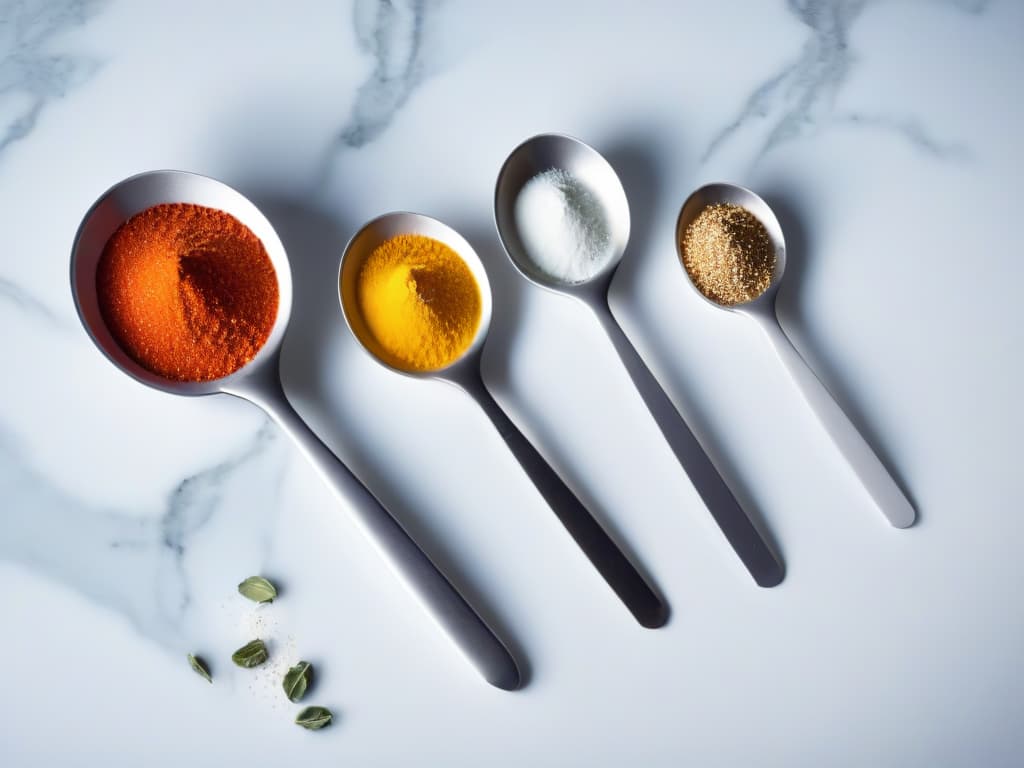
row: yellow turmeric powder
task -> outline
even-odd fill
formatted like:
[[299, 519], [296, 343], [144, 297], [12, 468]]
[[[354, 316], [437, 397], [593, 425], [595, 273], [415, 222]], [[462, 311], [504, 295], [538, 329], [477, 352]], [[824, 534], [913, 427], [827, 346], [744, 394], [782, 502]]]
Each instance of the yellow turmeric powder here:
[[481, 319], [482, 301], [479, 287], [468, 266], [457, 253], [443, 243], [424, 235], [396, 235], [373, 250], [361, 267], [357, 280], [356, 298], [364, 326], [361, 330], [371, 337], [361, 339], [377, 356], [392, 366], [409, 371], [430, 371], [445, 367], [459, 358], [473, 342]]

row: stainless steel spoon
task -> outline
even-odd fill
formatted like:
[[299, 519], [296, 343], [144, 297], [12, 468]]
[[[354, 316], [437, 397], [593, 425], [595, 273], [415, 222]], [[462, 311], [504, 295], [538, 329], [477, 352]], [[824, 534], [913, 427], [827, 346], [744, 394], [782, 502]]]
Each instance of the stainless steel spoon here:
[[[416, 378], [441, 380], [456, 385], [474, 398], [490, 419], [511, 451], [556, 515], [599, 572], [641, 625], [652, 628], [664, 625], [668, 615], [667, 608], [628, 559], [558, 475], [508, 417], [488, 390], [481, 375], [482, 353], [492, 314], [492, 299], [489, 280], [482, 263], [472, 247], [459, 233], [436, 219], [415, 213], [397, 212], [383, 215], [367, 223], [347, 245], [339, 267], [339, 299], [348, 327], [360, 344], [377, 362], [399, 373]], [[381, 358], [367, 342], [373, 336], [366, 329], [359, 308], [357, 285], [360, 269], [375, 248], [389, 239], [402, 234], [415, 234], [430, 237], [447, 245], [463, 258], [479, 285], [482, 298], [482, 315], [477, 333], [471, 345], [460, 358], [445, 368], [423, 372], [410, 372], [393, 366]]]
[[[562, 134], [541, 134], [525, 141], [512, 151], [502, 167], [496, 183], [494, 210], [498, 234], [512, 263], [527, 279], [544, 288], [579, 300], [593, 312], [619, 355], [666, 440], [717, 523], [756, 583], [763, 587], [777, 586], [784, 578], [784, 568], [742, 509], [710, 459], [630, 342], [611, 312], [608, 297], [611, 283], [629, 238], [630, 218], [628, 202], [620, 180], [611, 165], [594, 149], [580, 140]], [[552, 168], [563, 169], [579, 180], [600, 202], [606, 215], [613, 257], [604, 269], [586, 282], [574, 284], [563, 283], [541, 272], [530, 259], [521, 236], [521, 224], [516, 217], [516, 200], [524, 185], [536, 175]]]
[[[194, 396], [223, 393], [243, 398], [261, 407], [287, 433], [351, 513], [388, 562], [477, 670], [493, 685], [510, 691], [520, 686], [520, 675], [512, 655], [461, 595], [376, 498], [318, 438], [290, 405], [280, 380], [280, 351], [292, 307], [292, 278], [286, 251], [272, 226], [259, 209], [237, 191], [214, 179], [181, 171], [154, 171], [127, 178], [103, 194], [86, 214], [75, 237], [71, 258], [71, 285], [77, 312], [89, 336], [114, 365], [141, 383], [170, 394]], [[279, 290], [279, 312], [269, 338], [254, 359], [232, 375], [209, 382], [180, 382], [167, 380], [144, 369], [120, 348], [102, 319], [96, 285], [96, 268], [108, 239], [126, 219], [156, 204], [189, 203], [224, 210], [249, 227], [265, 246], [276, 272]]]
[[781, 327], [776, 314], [776, 299], [786, 266], [786, 249], [782, 229], [773, 211], [761, 197], [747, 189], [733, 184], [715, 183], [698, 188], [683, 204], [677, 221], [676, 242], [682, 267], [683, 236], [688, 226], [706, 206], [718, 203], [727, 203], [743, 207], [755, 215], [766, 228], [776, 253], [776, 266], [771, 284], [764, 293], [752, 301], [732, 306], [724, 306], [706, 297], [692, 282], [684, 266], [687, 282], [700, 297], [716, 308], [735, 311], [755, 320], [768, 337], [784, 366], [831, 439], [859, 479], [875, 505], [894, 527], [903, 528], [911, 526], [916, 518], [914, 508], [873, 451], [796, 349]]

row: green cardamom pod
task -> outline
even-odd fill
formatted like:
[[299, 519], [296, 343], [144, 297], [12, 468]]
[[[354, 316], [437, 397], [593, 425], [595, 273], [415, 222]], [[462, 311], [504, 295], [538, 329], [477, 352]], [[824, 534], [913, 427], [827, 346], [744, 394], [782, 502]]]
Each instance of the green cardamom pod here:
[[246, 668], [250, 668], [258, 666], [264, 663], [268, 658], [268, 653], [264, 643], [261, 639], [256, 639], [235, 651], [232, 655], [233, 662], [240, 667]]
[[312, 667], [310, 663], [306, 661], [301, 661], [288, 670], [283, 679], [283, 687], [287, 697], [293, 702], [298, 702], [303, 698], [312, 679]]
[[212, 683], [212, 677], [208, 668], [201, 658], [199, 658], [190, 653], [187, 656], [191, 668], [210, 683]]
[[302, 710], [295, 719], [295, 723], [306, 729], [313, 730], [318, 730], [330, 724], [334, 717], [328, 708], [317, 706], [310, 706]]
[[257, 603], [267, 603], [272, 602], [277, 595], [277, 591], [275, 587], [271, 582], [264, 578], [259, 576], [254, 576], [246, 579], [238, 585], [238, 590], [241, 595]]

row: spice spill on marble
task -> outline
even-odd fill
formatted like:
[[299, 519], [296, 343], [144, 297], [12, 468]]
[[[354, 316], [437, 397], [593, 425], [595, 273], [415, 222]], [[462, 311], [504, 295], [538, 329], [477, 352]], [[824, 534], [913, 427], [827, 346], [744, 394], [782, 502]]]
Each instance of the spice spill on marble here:
[[[247, 607], [238, 617], [237, 632], [244, 638], [257, 637], [234, 652], [232, 659], [236, 666], [242, 668], [249, 681], [248, 689], [251, 695], [267, 701], [273, 709], [278, 710], [283, 706], [303, 700], [314, 685], [313, 664], [299, 657], [294, 635], [281, 636], [278, 605], [269, 598], [268, 589], [276, 597], [279, 591], [270, 581], [262, 577], [251, 577], [239, 584], [238, 593], [257, 604]], [[315, 706], [302, 709], [295, 718], [295, 723], [309, 730], [318, 730], [333, 721], [333, 714], [326, 707]], [[190, 652], [187, 660], [194, 671], [208, 681], [212, 682], [207, 664]], [[230, 603], [226, 602], [221, 605], [227, 610]]]
[[208, 666], [204, 660], [200, 657], [191, 653], [187, 654], [187, 659], [193, 671], [207, 681], [207, 682], [212, 684], [213, 680]]
[[308, 730], [318, 730], [330, 725], [333, 720], [333, 713], [327, 708], [320, 706], [311, 706], [305, 708], [296, 716], [295, 723], [300, 726]]
[[313, 676], [313, 668], [310, 662], [302, 660], [290, 668], [283, 676], [282, 685], [285, 694], [290, 701], [297, 702], [303, 698], [312, 682]]
[[247, 643], [232, 654], [232, 661], [238, 666], [244, 668], [252, 668], [261, 665], [266, 662], [269, 657], [266, 645], [262, 639], [257, 638]]
[[274, 584], [264, 577], [258, 576], [253, 576], [245, 579], [238, 586], [238, 591], [242, 596], [259, 604], [268, 603], [272, 603], [278, 594], [277, 588]]

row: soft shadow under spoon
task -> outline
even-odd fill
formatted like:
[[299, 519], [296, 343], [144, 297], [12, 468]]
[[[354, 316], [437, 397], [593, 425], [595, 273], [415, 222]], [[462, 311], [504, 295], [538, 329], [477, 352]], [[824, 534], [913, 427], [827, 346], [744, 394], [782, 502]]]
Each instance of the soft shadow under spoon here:
[[[292, 280], [287, 254], [273, 227], [257, 207], [237, 191], [210, 177], [178, 171], [154, 171], [127, 178], [103, 194], [86, 214], [76, 236], [71, 257], [71, 287], [79, 317], [92, 340], [116, 367], [144, 384], [170, 394], [195, 396], [223, 393], [246, 399], [262, 408], [286, 432], [343, 503], [396, 572], [485, 679], [497, 687], [509, 690], [518, 688], [521, 681], [516, 664], [508, 650], [397, 521], [303, 421], [287, 400], [280, 378], [280, 349], [289, 319], [292, 302]], [[144, 369], [121, 349], [104, 323], [97, 294], [96, 269], [108, 239], [128, 218], [153, 206], [167, 203], [189, 203], [223, 210], [242, 222], [263, 242], [276, 272], [279, 291], [279, 312], [269, 338], [253, 360], [228, 377], [206, 382], [181, 382], [168, 380]]]
[[[786, 249], [782, 229], [773, 211], [761, 197], [748, 189], [732, 184], [717, 183], [704, 186], [692, 193], [681, 208], [677, 223], [676, 239], [681, 265], [687, 277], [687, 282], [700, 297], [716, 308], [735, 311], [753, 318], [769, 338], [776, 352], [806, 401], [881, 513], [897, 528], [907, 528], [915, 522], [914, 508], [871, 448], [794, 346], [778, 321], [776, 300], [786, 264]], [[726, 203], [743, 207], [758, 218], [767, 231], [775, 251], [776, 263], [772, 282], [764, 293], [752, 301], [730, 306], [722, 305], [706, 297], [691, 281], [683, 263], [683, 237], [689, 225], [705, 207], [717, 203]]]
[[[379, 363], [399, 373], [416, 378], [442, 380], [458, 386], [475, 399], [490, 419], [508, 447], [557, 517], [605, 580], [641, 625], [651, 628], [662, 626], [668, 619], [668, 608], [612, 539], [549, 464], [509, 418], [487, 388], [481, 374], [482, 352], [491, 320], [492, 300], [489, 281], [482, 263], [472, 247], [459, 233], [436, 219], [416, 213], [396, 212], [383, 215], [367, 223], [348, 243], [339, 268], [340, 301], [347, 325], [363, 349]], [[481, 319], [473, 342], [460, 358], [447, 367], [433, 371], [413, 372], [392, 366], [366, 343], [373, 337], [365, 327], [359, 308], [356, 289], [358, 274], [364, 262], [377, 246], [391, 238], [402, 234], [416, 234], [440, 241], [455, 251], [469, 267], [480, 289], [482, 304]]]
[[[549, 290], [578, 299], [592, 311], [609, 338], [663, 435], [721, 530], [757, 584], [763, 587], [777, 586], [784, 579], [784, 568], [743, 510], [703, 448], [622, 330], [611, 311], [608, 298], [612, 279], [625, 251], [629, 236], [630, 218], [628, 202], [620, 180], [611, 165], [595, 149], [575, 138], [559, 134], [541, 134], [522, 143], [507, 158], [497, 178], [494, 204], [495, 220], [499, 236], [512, 263], [527, 279]], [[539, 270], [527, 253], [516, 216], [516, 200], [523, 187], [536, 175], [553, 168], [567, 171], [579, 180], [600, 202], [607, 217], [609, 241], [614, 254], [604, 269], [585, 282], [572, 284], [559, 281]]]

